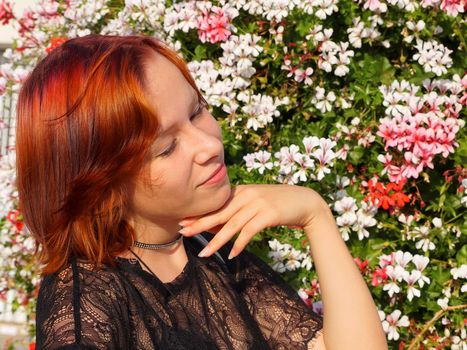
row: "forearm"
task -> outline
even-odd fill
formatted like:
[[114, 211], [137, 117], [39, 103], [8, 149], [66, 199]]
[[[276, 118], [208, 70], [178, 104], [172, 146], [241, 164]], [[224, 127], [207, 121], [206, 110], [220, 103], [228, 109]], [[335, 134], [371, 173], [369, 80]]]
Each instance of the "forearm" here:
[[370, 292], [341, 235], [331, 211], [324, 202], [309, 225], [304, 228], [306, 234], [310, 242], [312, 258], [317, 272], [322, 296], [324, 319], [324, 340], [327, 350], [355, 349], [362, 350], [380, 350], [387, 349], [386, 337], [379, 318], [376, 307]]

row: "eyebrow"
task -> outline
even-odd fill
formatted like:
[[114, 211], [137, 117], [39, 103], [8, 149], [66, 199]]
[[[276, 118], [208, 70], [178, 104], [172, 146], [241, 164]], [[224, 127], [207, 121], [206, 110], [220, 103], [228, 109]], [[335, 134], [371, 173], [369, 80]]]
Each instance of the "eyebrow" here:
[[[190, 107], [190, 114], [199, 106], [200, 100], [198, 94], [193, 89], [194, 93], [194, 97], [192, 100]], [[169, 133], [170, 131], [176, 127], [177, 123], [175, 123], [173, 124], [165, 130], [163, 130], [159, 133], [159, 137], [162, 137]]]

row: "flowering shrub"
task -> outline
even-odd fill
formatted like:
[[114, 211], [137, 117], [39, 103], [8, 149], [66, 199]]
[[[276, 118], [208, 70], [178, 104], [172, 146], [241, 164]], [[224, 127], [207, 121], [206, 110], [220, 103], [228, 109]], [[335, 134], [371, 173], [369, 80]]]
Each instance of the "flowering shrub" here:
[[[6, 63], [0, 67], [0, 95], [14, 94], [39, 59], [69, 38], [94, 33], [124, 35], [138, 33], [156, 36], [180, 52], [223, 130], [226, 157], [231, 183], [283, 183], [309, 186], [320, 193], [332, 209], [341, 233], [374, 298], [391, 349], [466, 349], [465, 293], [467, 289], [466, 207], [467, 203], [467, 146], [465, 128], [465, 110], [467, 90], [464, 0], [274, 0], [165, 1], [161, 0], [96, 0], [40, 1], [21, 16], [13, 15], [9, 1], [0, 0], [0, 23], [14, 23], [19, 35], [12, 48], [5, 51]], [[16, 294], [15, 303], [33, 313], [38, 283], [31, 257], [32, 249], [16, 201], [12, 168], [5, 167], [1, 174], [2, 214], [0, 296], [13, 289]], [[303, 231], [285, 227], [267, 228], [249, 244], [248, 249], [264, 259], [294, 287], [307, 305], [322, 313], [319, 284]]]

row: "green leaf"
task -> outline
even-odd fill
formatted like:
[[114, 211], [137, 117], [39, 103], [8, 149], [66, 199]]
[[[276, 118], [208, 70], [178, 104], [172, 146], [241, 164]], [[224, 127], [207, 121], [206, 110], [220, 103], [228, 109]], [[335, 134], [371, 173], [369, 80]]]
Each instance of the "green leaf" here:
[[442, 286], [443, 286], [443, 284], [451, 278], [451, 275], [449, 270], [441, 267], [440, 266], [436, 266], [433, 270], [432, 276], [434, 281], [436, 281], [436, 283]]
[[456, 260], [459, 265], [467, 264], [467, 245], [463, 245], [459, 250], [456, 255]]
[[206, 56], [207, 47], [203, 45], [199, 45], [195, 48], [194, 53], [194, 60], [199, 61], [205, 60]]
[[300, 35], [302, 38], [310, 32], [311, 24], [308, 22], [304, 20], [301, 20], [296, 27], [296, 30]]
[[456, 142], [458, 142], [459, 146], [455, 151], [453, 158], [456, 164], [463, 165], [467, 164], [467, 137], [464, 136], [456, 139]]
[[440, 304], [439, 306], [435, 300], [429, 300], [427, 304], [427, 308], [431, 313], [435, 313], [439, 311], [441, 309]]
[[365, 149], [361, 146], [356, 146], [349, 152], [349, 156], [353, 163], [359, 163], [360, 160], [363, 156], [365, 152]]

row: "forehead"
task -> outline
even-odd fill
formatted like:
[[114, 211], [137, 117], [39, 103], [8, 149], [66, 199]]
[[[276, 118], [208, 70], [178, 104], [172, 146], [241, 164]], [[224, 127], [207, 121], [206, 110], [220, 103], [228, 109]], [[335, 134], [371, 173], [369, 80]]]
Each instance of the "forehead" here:
[[150, 103], [151, 103], [160, 117], [161, 130], [167, 130], [168, 126], [173, 124], [176, 119], [184, 116], [189, 110], [193, 100], [197, 100], [197, 95], [196, 91], [185, 78], [176, 65], [159, 53], [155, 52], [146, 61], [145, 69], [146, 79], [146, 88]]

